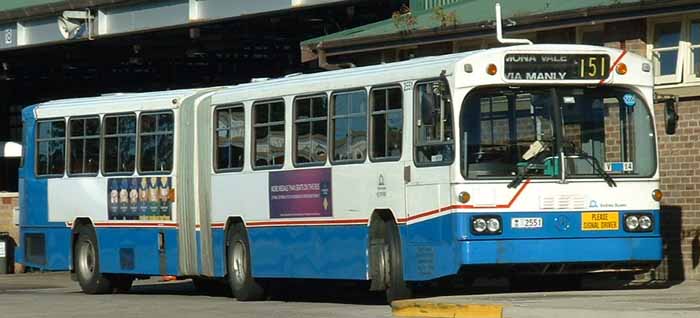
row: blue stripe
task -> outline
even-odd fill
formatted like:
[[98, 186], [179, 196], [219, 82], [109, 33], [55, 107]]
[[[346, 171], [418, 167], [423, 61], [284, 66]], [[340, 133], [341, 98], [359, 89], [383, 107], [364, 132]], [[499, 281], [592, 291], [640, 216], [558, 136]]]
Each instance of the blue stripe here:
[[630, 238], [588, 238], [566, 239], [535, 239], [513, 240], [501, 240], [460, 242], [460, 248], [463, 264], [506, 264], [529, 263], [599, 262], [618, 262], [641, 261], [655, 262], [662, 259], [662, 239], [654, 237], [632, 237]]
[[[405, 279], [413, 281], [424, 281], [457, 273], [462, 266], [477, 264], [505, 264], [538, 263], [659, 261], [662, 257], [661, 238], [659, 234], [658, 211], [650, 211], [657, 221], [653, 233], [628, 233], [621, 229], [613, 231], [580, 231], [581, 213], [565, 212], [530, 212], [501, 214], [504, 226], [502, 235], [486, 236], [474, 236], [469, 229], [472, 213], [455, 213], [408, 225], [399, 225], [403, 246]], [[338, 226], [304, 226], [248, 228], [252, 251], [252, 269], [254, 277], [269, 278], [305, 278], [366, 280], [368, 265], [368, 227], [364, 225]], [[101, 250], [102, 270], [107, 273], [126, 273], [150, 275], [161, 275], [160, 256], [157, 246], [157, 233], [163, 231], [166, 236], [166, 274], [178, 275], [177, 229], [97, 228]], [[25, 228], [25, 232], [48, 233], [50, 265], [39, 267], [49, 269], [67, 268], [70, 257], [70, 229], [35, 227]], [[214, 229], [212, 233], [216, 276], [223, 277], [225, 273], [225, 238], [223, 229]], [[542, 217], [545, 225], [540, 229], [510, 229], [511, 217]], [[134, 269], [120, 268], [119, 252], [120, 248], [133, 248], [135, 257]], [[551, 221], [565, 215], [570, 223], [568, 228]]]
[[[178, 258], [178, 229], [135, 228], [98, 228], [96, 229], [100, 251], [100, 268], [102, 272], [107, 273], [137, 274], [150, 275], [179, 275]], [[120, 260], [120, 249], [134, 249], [134, 268], [130, 269], [122, 268]], [[165, 250], [163, 256], [165, 259], [165, 272], [161, 272], [161, 254], [158, 248], [158, 232], [163, 232], [165, 236]]]
[[[16, 257], [18, 262], [25, 265], [49, 271], [53, 271], [68, 270], [70, 265], [71, 255], [71, 230], [64, 225], [61, 227], [22, 227], [20, 235], [20, 243], [17, 249]], [[26, 258], [24, 254], [26, 246], [25, 236], [29, 234], [43, 234], [45, 241], [46, 262], [42, 264], [30, 262]]]
[[322, 278], [366, 280], [367, 266], [368, 227], [363, 224], [353, 226], [302, 226], [255, 228], [248, 229], [251, 245], [252, 269], [254, 277]]

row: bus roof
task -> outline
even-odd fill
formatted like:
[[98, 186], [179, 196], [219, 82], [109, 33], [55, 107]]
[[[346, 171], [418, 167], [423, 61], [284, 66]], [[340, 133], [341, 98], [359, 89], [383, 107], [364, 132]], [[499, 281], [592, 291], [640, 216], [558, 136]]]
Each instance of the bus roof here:
[[240, 101], [289, 95], [301, 93], [320, 92], [339, 89], [346, 89], [350, 87], [363, 87], [367, 85], [388, 84], [403, 80], [434, 78], [438, 78], [443, 70], [449, 75], [458, 61], [483, 50], [437, 56], [423, 57], [399, 62], [352, 68], [280, 78], [238, 85], [226, 88], [216, 92], [212, 98], [214, 105], [234, 101]]
[[[174, 108], [184, 99], [206, 89], [186, 89], [140, 93], [121, 93], [107, 94], [96, 97], [90, 97], [56, 100], [38, 104], [34, 106], [34, 113], [37, 118], [44, 118], [93, 114], [136, 111], [143, 111]], [[173, 100], [178, 100], [174, 104]]]
[[[317, 73], [296, 75], [219, 88], [210, 88], [188, 89], [142, 93], [119, 93], [95, 97], [68, 99], [45, 102], [35, 106], [34, 115], [39, 118], [136, 111], [143, 111], [174, 108], [185, 98], [207, 90], [219, 90], [212, 95], [212, 105], [253, 100], [260, 100], [292, 95], [322, 92], [374, 85], [390, 84], [405, 81], [438, 78], [443, 72], [448, 75], [454, 74], [454, 69], [469, 59], [470, 63], [495, 59], [510, 51], [525, 52], [557, 52], [561, 53], [598, 51], [608, 53], [615, 58], [623, 52], [618, 49], [585, 45], [546, 44], [521, 45], [418, 58], [405, 61]], [[648, 62], [645, 58], [628, 53], [628, 57], [635, 63]], [[653, 85], [653, 76], [652, 83], [645, 83], [646, 79], [637, 79], [638, 83], [632, 84]], [[174, 105], [173, 100], [179, 101]], [[495, 77], [489, 80], [496, 81]]]
[[[583, 54], [594, 52], [609, 54], [613, 60], [621, 55], [624, 51], [613, 48], [585, 45], [557, 44], [536, 44], [511, 46], [429, 57], [420, 58], [404, 61], [370, 66], [353, 68], [267, 80], [228, 87], [216, 92], [212, 97], [212, 104], [217, 105], [226, 103], [268, 99], [277, 97], [345, 89], [355, 87], [359, 88], [371, 85], [378, 85], [396, 83], [403, 81], [437, 78], [444, 70], [448, 76], [453, 74], [456, 67], [461, 68], [465, 61], [469, 63], [495, 63], [502, 66], [502, 55], [511, 52], [521, 52], [568, 54], [576, 53]], [[653, 85], [653, 77], [648, 84], [646, 79], [628, 77], [624, 81], [632, 81], [627, 84], [646, 85]], [[501, 83], [505, 83], [503, 78], [497, 76], [487, 78], [482, 76], [484, 85], [491, 85]], [[627, 54], [625, 59], [636, 64], [649, 61], [642, 57], [632, 54]], [[474, 80], [470, 79], [468, 85], [475, 85]], [[463, 81], [455, 85], [467, 85]]]

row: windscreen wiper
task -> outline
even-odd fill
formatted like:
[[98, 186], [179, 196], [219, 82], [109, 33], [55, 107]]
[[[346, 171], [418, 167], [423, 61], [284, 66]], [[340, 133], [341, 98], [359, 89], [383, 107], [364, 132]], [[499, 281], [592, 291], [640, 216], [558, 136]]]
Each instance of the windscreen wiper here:
[[584, 159], [588, 161], [591, 165], [596, 173], [605, 180], [609, 187], [617, 187], [616, 183], [610, 175], [602, 168], [599, 160], [595, 157], [585, 152], [580, 152], [574, 156]]
[[515, 178], [506, 186], [509, 188], [515, 188], [519, 186], [529, 175], [529, 168], [533, 161], [538, 158], [541, 153], [548, 148], [540, 141], [534, 141], [530, 146], [528, 150], [522, 157], [525, 161], [524, 160], [525, 165], [519, 169], [517, 174]]
[[[519, 169], [517, 174], [515, 178], [506, 186], [509, 188], [517, 188], [529, 175], [528, 171], [527, 166], [522, 169]], [[527, 165], [531, 163], [528, 161], [526, 161]]]

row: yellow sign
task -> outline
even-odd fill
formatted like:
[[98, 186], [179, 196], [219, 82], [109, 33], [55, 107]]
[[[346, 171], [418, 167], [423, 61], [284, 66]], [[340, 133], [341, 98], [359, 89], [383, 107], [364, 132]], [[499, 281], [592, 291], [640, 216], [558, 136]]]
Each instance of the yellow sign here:
[[584, 212], [581, 217], [582, 223], [582, 230], [585, 231], [616, 230], [620, 229], [619, 228], [619, 212]]

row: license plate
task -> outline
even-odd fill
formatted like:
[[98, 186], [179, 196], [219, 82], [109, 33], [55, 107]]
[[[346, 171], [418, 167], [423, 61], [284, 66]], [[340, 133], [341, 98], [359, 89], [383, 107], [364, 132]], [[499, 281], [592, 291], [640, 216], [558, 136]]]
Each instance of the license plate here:
[[619, 212], [583, 212], [582, 215], [582, 230], [585, 231], [619, 230]]
[[541, 218], [512, 218], [511, 221], [511, 228], [518, 229], [523, 229], [542, 228], [543, 226], [543, 219]]

